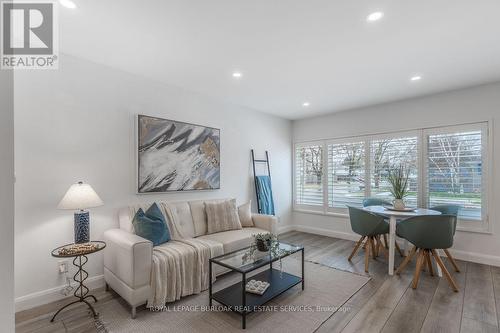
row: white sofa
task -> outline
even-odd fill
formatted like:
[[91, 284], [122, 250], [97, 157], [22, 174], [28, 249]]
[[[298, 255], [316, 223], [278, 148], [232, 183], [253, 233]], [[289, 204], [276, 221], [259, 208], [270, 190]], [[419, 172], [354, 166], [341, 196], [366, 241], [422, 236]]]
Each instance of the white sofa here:
[[[138, 209], [138, 206], [132, 206], [119, 210], [119, 221], [120, 229], [107, 230], [103, 235], [107, 245], [104, 251], [104, 276], [106, 283], [106, 287], [110, 287], [129, 303], [132, 309], [132, 317], [135, 318], [136, 307], [146, 303], [151, 293], [150, 282], [153, 246], [152, 242], [134, 234], [132, 222], [134, 212]], [[251, 215], [255, 227], [245, 227], [240, 230], [233, 230], [207, 235], [207, 219], [205, 211], [204, 201], [184, 201], [182, 202], [162, 202], [163, 206], [170, 211], [173, 225], [178, 228], [185, 238], [200, 238], [218, 242], [222, 244], [224, 253], [234, 251], [249, 246], [252, 241], [252, 234], [268, 232], [276, 233], [277, 218], [273, 216], [256, 214]], [[223, 269], [214, 266], [215, 272], [219, 274], [224, 273]], [[168, 246], [168, 242], [159, 246]], [[142, 208], [148, 208], [148, 204]]]

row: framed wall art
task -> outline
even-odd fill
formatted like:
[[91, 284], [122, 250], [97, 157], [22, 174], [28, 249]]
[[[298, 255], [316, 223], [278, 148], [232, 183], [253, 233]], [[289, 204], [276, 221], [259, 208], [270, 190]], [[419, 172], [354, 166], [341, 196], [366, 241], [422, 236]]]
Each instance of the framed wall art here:
[[211, 190], [220, 188], [220, 129], [143, 115], [138, 115], [138, 153], [138, 193], [152, 193], [176, 191]]

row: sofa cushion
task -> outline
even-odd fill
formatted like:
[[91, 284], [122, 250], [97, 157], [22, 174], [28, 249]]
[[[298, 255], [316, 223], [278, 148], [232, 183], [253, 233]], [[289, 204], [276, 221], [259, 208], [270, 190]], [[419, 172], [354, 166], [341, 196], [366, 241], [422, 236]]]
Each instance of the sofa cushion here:
[[253, 227], [254, 223], [252, 218], [251, 207], [251, 201], [249, 201], [249, 202], [238, 207], [238, 213], [242, 227]]
[[253, 241], [252, 235], [263, 233], [267, 233], [268, 231], [258, 228], [252, 227], [237, 230], [233, 230], [216, 233], [208, 235], [200, 236], [199, 239], [205, 239], [214, 241], [222, 243], [224, 248], [224, 253], [227, 253], [238, 250], [251, 245]]
[[199, 200], [197, 201], [190, 201], [189, 203], [192, 217], [194, 225], [195, 237], [207, 234], [207, 221], [204, 201]]
[[225, 199], [216, 200], [204, 200], [190, 201], [189, 204], [190, 205], [193, 222], [194, 223], [195, 237], [207, 234], [207, 217], [205, 209], [205, 202], [212, 202], [210, 203], [221, 202], [225, 200]]
[[[153, 203], [144, 203], [142, 204], [138, 204], [127, 206], [129, 207], [121, 208], [118, 213], [120, 229], [121, 229], [130, 233], [135, 234], [134, 225], [133, 227], [132, 221], [136, 214], [139, 209], [146, 211]], [[166, 209], [165, 205], [161, 202], [158, 202], [157, 204], [162, 214], [167, 221], [167, 225], [170, 227], [172, 221], [171, 221], [169, 213]], [[172, 237], [172, 230], [173, 229], [169, 229], [171, 233]]]
[[138, 210], [132, 222], [135, 230], [135, 234], [146, 239], [150, 240], [153, 244], [155, 246], [168, 242], [170, 239], [170, 233], [165, 218], [155, 202], [145, 213], [142, 208]]
[[195, 231], [193, 219], [189, 203], [186, 201], [182, 202], [170, 202], [166, 203], [172, 215], [173, 221], [177, 227], [183, 238], [191, 238], [195, 237]]
[[230, 200], [216, 203], [212, 202], [205, 202], [205, 208], [207, 216], [207, 234], [232, 230], [238, 230], [242, 228], [239, 218], [235, 199]]

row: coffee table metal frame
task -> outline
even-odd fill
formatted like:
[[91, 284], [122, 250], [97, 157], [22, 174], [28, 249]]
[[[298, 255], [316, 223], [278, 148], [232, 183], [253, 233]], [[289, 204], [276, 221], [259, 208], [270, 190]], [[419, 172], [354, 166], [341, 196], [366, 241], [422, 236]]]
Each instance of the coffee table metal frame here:
[[[272, 258], [268, 255], [256, 261], [247, 264], [248, 267], [242, 266], [237, 267], [223, 262], [222, 260], [238, 252], [248, 251], [251, 247], [245, 248], [209, 259], [209, 275], [210, 279], [209, 288], [209, 306], [212, 307], [213, 300], [227, 307], [232, 311], [242, 316], [242, 329], [246, 329], [246, 318], [247, 314], [254, 312], [256, 308], [268, 302], [277, 297], [286, 291], [301, 283], [304, 291], [305, 278], [304, 273], [304, 247], [283, 243], [282, 244], [293, 246], [293, 250], [282, 255]], [[219, 265], [241, 274], [241, 281], [214, 293], [213, 290], [212, 273], [212, 264]], [[301, 252], [301, 277], [296, 276], [273, 268], [273, 263], [298, 252]], [[260, 280], [268, 281], [270, 285], [263, 295], [258, 295], [246, 292], [245, 289], [248, 274], [269, 264], [270, 268], [250, 277]]]

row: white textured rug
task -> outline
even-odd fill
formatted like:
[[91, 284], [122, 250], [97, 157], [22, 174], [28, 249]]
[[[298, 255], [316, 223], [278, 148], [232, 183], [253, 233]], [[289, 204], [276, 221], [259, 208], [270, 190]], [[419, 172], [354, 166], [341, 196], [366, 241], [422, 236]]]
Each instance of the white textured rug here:
[[[350, 311], [341, 306], [366, 283], [370, 278], [338, 270], [317, 264], [305, 262], [305, 291], [298, 285], [266, 304], [263, 311], [247, 315], [247, 332], [312, 332], [317, 328], [336, 311]], [[231, 312], [225, 312], [207, 311], [208, 305], [208, 290], [198, 295], [189, 296], [169, 305], [166, 312], [152, 312], [146, 309], [138, 312], [136, 319], [130, 319], [130, 309], [122, 299], [114, 299], [99, 306], [99, 310], [102, 322], [110, 332], [173, 332], [177, 333], [190, 332], [217, 333], [241, 331], [241, 316]], [[242, 280], [239, 274], [232, 273], [217, 279], [214, 285], [214, 291]], [[283, 261], [283, 270], [289, 272], [300, 275], [300, 260], [290, 257]], [[280, 264], [275, 263], [275, 269]]]

